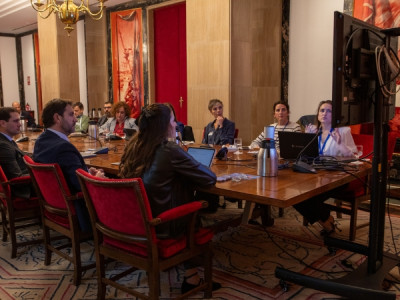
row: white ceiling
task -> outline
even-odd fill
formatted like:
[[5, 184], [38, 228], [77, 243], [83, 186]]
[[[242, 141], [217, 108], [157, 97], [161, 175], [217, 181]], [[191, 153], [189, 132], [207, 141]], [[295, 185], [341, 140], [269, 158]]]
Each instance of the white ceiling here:
[[[30, 0], [0, 0], [0, 34], [19, 34], [37, 29], [37, 12], [33, 9], [31, 5]], [[122, 3], [134, 2], [134, 0], [109, 0], [104, 4], [109, 8]], [[97, 0], [89, 0], [90, 6], [94, 5], [93, 6], [93, 10], [96, 11], [97, 4]], [[81, 0], [74, 0], [75, 4], [81, 3]], [[46, 0], [43, 0], [40, 2], [45, 3]], [[33, 0], [34, 3], [38, 0]]]

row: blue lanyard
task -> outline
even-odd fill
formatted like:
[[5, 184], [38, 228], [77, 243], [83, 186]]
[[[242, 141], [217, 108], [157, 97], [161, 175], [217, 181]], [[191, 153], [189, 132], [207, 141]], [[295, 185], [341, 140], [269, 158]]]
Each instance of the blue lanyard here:
[[323, 152], [327, 142], [331, 135], [331, 133], [333, 130], [333, 129], [332, 127], [326, 139], [323, 144], [322, 149], [321, 146], [321, 134], [319, 137], [319, 144], [318, 142], [319, 150], [319, 154], [322, 155], [323, 155]]

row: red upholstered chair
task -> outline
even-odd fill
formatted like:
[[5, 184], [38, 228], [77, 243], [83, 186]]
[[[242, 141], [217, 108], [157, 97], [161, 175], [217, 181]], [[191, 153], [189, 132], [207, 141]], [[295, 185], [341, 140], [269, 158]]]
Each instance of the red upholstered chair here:
[[[210, 247], [210, 241], [213, 235], [212, 231], [203, 229], [195, 231], [195, 225], [197, 210], [207, 206], [205, 202], [195, 201], [166, 211], [158, 216], [153, 217], [150, 206], [143, 183], [140, 178], [126, 179], [104, 179], [93, 176], [82, 170], [76, 170], [80, 181], [94, 230], [94, 235], [98, 281], [98, 299], [105, 299], [106, 285], [110, 285], [139, 298], [148, 299], [159, 299], [160, 289], [160, 272], [168, 269], [187, 260], [197, 257], [202, 257], [204, 266], [205, 282], [181, 297], [185, 297], [201, 290], [205, 290], [205, 296], [209, 299], [212, 295], [212, 253]], [[191, 217], [187, 227], [187, 231], [182, 237], [175, 239], [157, 239], [156, 234], [156, 226], [162, 223], [177, 219], [184, 216]], [[148, 296], [115, 281], [138, 269], [145, 270], [148, 277], [149, 291]], [[122, 262], [133, 267], [128, 271], [107, 278], [105, 272], [106, 258]]]
[[[335, 204], [333, 205], [325, 203], [332, 210], [337, 212], [337, 217], [342, 218], [342, 213], [350, 215], [350, 223], [349, 238], [352, 242], [356, 236], [356, 229], [358, 229], [369, 225], [369, 221], [360, 225], [357, 225], [357, 216], [359, 208], [360, 210], [369, 211], [369, 205], [364, 206], [360, 205], [363, 202], [370, 200], [370, 176], [369, 176], [360, 180], [354, 180], [350, 182], [346, 189], [335, 196]], [[352, 134], [353, 138], [356, 145], [363, 145], [363, 155], [362, 157], [371, 159], [372, 163], [373, 151], [373, 136], [364, 134]], [[395, 144], [395, 137], [389, 133], [388, 140], [388, 161], [391, 160]]]
[[44, 239], [38, 239], [20, 242], [17, 241], [16, 234], [17, 229], [39, 224], [41, 219], [39, 205], [37, 197], [23, 198], [13, 196], [11, 192], [11, 187], [18, 189], [18, 185], [26, 185], [31, 183], [31, 178], [28, 176], [22, 176], [8, 180], [0, 165], [0, 208], [2, 221], [3, 233], [2, 242], [7, 241], [8, 234], [10, 236], [12, 249], [11, 254], [11, 258], [15, 258], [17, 254], [17, 248], [23, 246], [41, 243]]
[[[74, 266], [73, 282], [76, 286], [80, 284], [83, 271], [96, 267], [93, 263], [82, 267], [80, 251], [80, 242], [92, 237], [92, 232], [83, 234], [80, 230], [78, 220], [73, 203], [73, 201], [79, 200], [83, 201], [83, 193], [78, 193], [75, 195], [71, 194], [61, 169], [58, 164], [43, 164], [34, 162], [29, 156], [24, 156], [24, 160], [30, 173], [39, 198], [40, 206], [42, 214], [42, 220], [45, 248], [45, 265], [50, 265], [52, 252], [54, 252], [65, 259], [71, 262]], [[67, 243], [64, 243], [56, 247], [51, 242], [56, 239], [68, 239]], [[54, 230], [60, 234], [57, 238], [50, 238], [50, 230]], [[61, 250], [71, 246], [71, 256]]]

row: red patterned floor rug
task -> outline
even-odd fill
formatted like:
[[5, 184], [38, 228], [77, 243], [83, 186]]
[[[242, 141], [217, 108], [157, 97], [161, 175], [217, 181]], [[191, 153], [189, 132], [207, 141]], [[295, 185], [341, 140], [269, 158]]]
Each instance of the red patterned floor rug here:
[[[321, 228], [317, 225], [303, 227], [301, 216], [291, 208], [287, 208], [283, 218], [276, 218], [274, 226], [264, 228], [260, 226], [249, 225], [230, 228], [216, 235], [213, 240], [214, 254], [214, 280], [222, 283], [222, 288], [213, 293], [213, 299], [244, 299], [340, 299], [340, 297], [295, 285], [289, 283], [289, 290], [285, 293], [279, 285], [279, 280], [274, 275], [275, 268], [278, 266], [315, 277], [324, 279], [341, 277], [347, 274], [365, 260], [364, 256], [341, 250], [333, 254], [323, 245], [323, 240], [319, 232]], [[97, 299], [97, 286], [95, 270], [86, 271], [81, 284], [78, 288], [72, 284], [72, 272], [70, 263], [54, 254], [50, 266], [44, 266], [44, 251], [41, 245], [19, 249], [17, 259], [10, 259], [10, 242], [1, 242], [0, 247], [0, 300], [13, 299]], [[179, 295], [183, 272], [180, 266], [162, 274], [162, 282], [161, 299], [170, 299]], [[399, 244], [400, 234], [400, 219], [398, 215], [387, 218], [385, 234], [385, 250], [394, 253], [393, 240]], [[147, 291], [147, 278], [144, 272], [136, 271], [124, 282], [143, 291]], [[82, 245], [82, 262], [89, 263], [94, 261], [93, 245], [89, 242]], [[345, 217], [337, 220], [337, 229], [336, 236], [347, 238], [349, 219]], [[106, 299], [136, 299], [131, 296], [108, 287]], [[21, 239], [29, 239], [40, 235], [40, 228], [33, 227], [17, 237]], [[368, 226], [357, 231], [357, 242], [366, 244], [368, 237]], [[117, 264], [111, 264], [108, 269], [108, 274], [127, 267]], [[397, 269], [391, 272], [389, 279], [396, 282], [400, 278]], [[358, 223], [368, 221], [369, 214], [360, 212]], [[391, 290], [400, 298], [400, 284], [393, 284]], [[202, 299], [204, 294], [200, 293], [190, 299]], [[344, 259], [351, 267], [343, 265]]]

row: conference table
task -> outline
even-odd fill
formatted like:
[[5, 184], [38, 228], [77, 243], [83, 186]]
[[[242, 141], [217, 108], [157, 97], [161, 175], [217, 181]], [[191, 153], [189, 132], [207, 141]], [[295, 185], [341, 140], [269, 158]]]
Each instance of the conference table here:
[[[277, 177], [267, 177], [257, 176], [257, 160], [254, 152], [243, 150], [240, 155], [233, 151], [228, 152], [227, 160], [220, 160], [214, 159], [211, 169], [219, 177], [230, 174], [248, 175], [249, 179], [218, 181], [215, 186], [202, 190], [210, 193], [238, 199], [246, 200], [245, 209], [243, 215], [242, 222], [247, 222], [254, 204], [259, 204], [268, 211], [271, 206], [285, 208], [301, 202], [311, 197], [346, 184], [357, 178], [361, 178], [372, 173], [372, 167], [368, 162], [357, 165], [349, 171], [341, 171], [319, 170], [315, 173], [298, 173], [289, 168], [279, 170]], [[127, 141], [121, 140], [106, 141], [102, 138], [98, 140], [83, 136], [70, 137], [70, 141], [82, 152], [101, 147], [108, 147], [110, 151], [106, 154], [100, 154], [85, 159], [86, 164], [90, 167], [102, 168], [109, 176], [118, 176], [119, 163]], [[33, 153], [34, 142], [38, 134], [39, 133], [26, 133], [31, 137], [28, 142], [19, 143], [20, 149], [28, 153]], [[264, 225], [269, 225], [273, 222], [268, 212], [263, 220]], [[183, 147], [200, 146], [198, 145], [188, 145]]]

